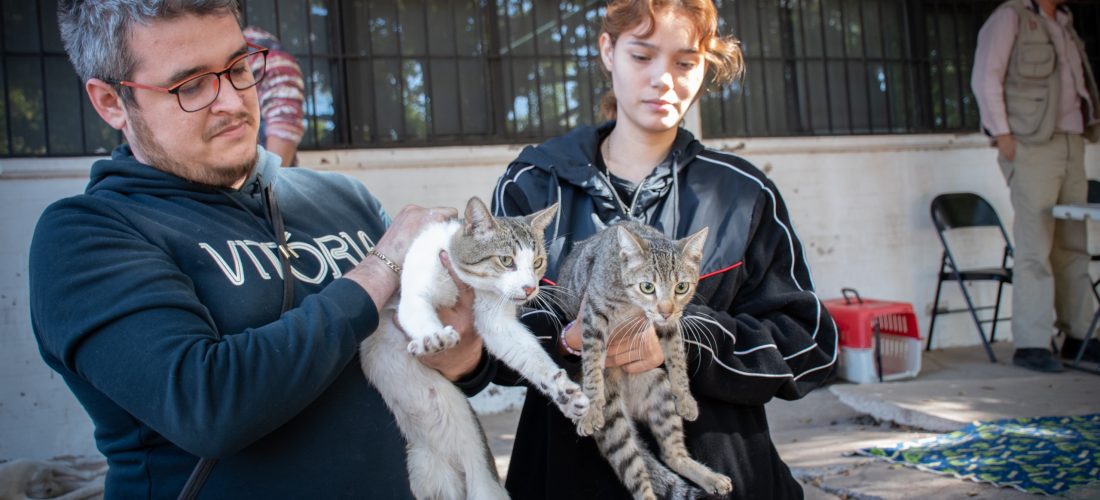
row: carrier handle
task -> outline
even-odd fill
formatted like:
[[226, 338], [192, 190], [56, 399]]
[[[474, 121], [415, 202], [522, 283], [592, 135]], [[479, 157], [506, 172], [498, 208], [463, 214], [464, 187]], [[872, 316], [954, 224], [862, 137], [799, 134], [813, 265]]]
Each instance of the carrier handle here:
[[853, 295], [860, 305], [863, 301], [859, 294], [857, 290], [853, 288], [843, 287], [841, 291], [847, 306], [852, 304], [851, 298], [849, 296], [849, 292]]

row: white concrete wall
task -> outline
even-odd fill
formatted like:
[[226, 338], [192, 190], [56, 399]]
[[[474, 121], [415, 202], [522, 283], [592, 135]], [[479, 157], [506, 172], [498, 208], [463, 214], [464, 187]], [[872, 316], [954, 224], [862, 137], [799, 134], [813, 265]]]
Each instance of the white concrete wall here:
[[[768, 173], [781, 189], [808, 257], [816, 284], [822, 298], [839, 297], [841, 287], [856, 287], [864, 297], [910, 302], [914, 305], [923, 336], [926, 332], [941, 250], [929, 217], [929, 203], [936, 194], [949, 191], [975, 191], [990, 200], [1010, 228], [1012, 213], [1007, 191], [991, 150], [982, 136], [924, 135], [910, 136], [726, 140], [707, 140], [709, 146], [737, 151]], [[48, 458], [62, 454], [95, 454], [90, 421], [59, 378], [43, 365], [29, 326], [27, 299], [27, 251], [36, 218], [51, 201], [82, 191], [91, 159], [6, 160], [0, 162], [0, 198], [3, 202], [0, 231], [0, 439], [0, 460], [22, 457]], [[303, 164], [346, 173], [364, 181], [393, 213], [404, 204], [461, 206], [472, 194], [487, 197], [504, 166], [519, 153], [519, 146], [307, 152], [300, 154]], [[976, 344], [975, 330], [965, 315], [952, 315], [938, 322], [936, 340], [938, 346]], [[1089, 146], [1085, 161], [1091, 178], [1100, 178], [1100, 147]], [[974, 239], [964, 242], [970, 250], [989, 249], [991, 240]], [[951, 306], [962, 305], [958, 290], [948, 290], [944, 297]], [[979, 297], [992, 300], [992, 289], [975, 287]], [[1010, 331], [1005, 323], [997, 336], [1008, 340]]]

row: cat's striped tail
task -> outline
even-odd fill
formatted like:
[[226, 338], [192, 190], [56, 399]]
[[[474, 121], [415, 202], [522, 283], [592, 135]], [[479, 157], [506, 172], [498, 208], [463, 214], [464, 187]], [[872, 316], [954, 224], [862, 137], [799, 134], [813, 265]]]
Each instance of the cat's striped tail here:
[[672, 500], [689, 500], [711, 498], [709, 494], [689, 481], [667, 468], [643, 446], [641, 450], [646, 467], [650, 474], [651, 485], [654, 493], [658, 498]]

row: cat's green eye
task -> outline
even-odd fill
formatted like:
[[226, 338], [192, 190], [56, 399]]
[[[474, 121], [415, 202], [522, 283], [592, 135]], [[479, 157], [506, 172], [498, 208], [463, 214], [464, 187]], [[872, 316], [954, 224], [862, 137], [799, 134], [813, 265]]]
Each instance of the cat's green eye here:
[[650, 295], [655, 293], [655, 285], [650, 282], [640, 282], [639, 287], [640, 291], [645, 294]]
[[534, 269], [538, 269], [542, 267], [544, 265], [545, 259], [542, 257], [538, 257], [536, 258], [535, 258], [532, 265]]
[[506, 268], [511, 268], [514, 266], [514, 262], [513, 257], [504, 255], [502, 255], [497, 257], [498, 261], [499, 261], [500, 265]]
[[675, 292], [680, 295], [684, 294], [688, 292], [690, 288], [690, 284], [686, 282], [679, 282], [675, 288]]

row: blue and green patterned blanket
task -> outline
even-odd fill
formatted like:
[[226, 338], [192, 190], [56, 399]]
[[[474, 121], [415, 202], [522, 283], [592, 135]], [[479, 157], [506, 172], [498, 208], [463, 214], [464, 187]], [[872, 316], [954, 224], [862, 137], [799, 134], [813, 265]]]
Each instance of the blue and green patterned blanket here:
[[923, 470], [1016, 489], [1030, 493], [1056, 495], [1064, 493], [1074, 487], [1100, 480], [1100, 413], [1076, 417], [1049, 417], [1008, 419], [985, 422], [975, 422], [955, 432], [881, 448], [860, 449], [859, 454], [883, 459]]

